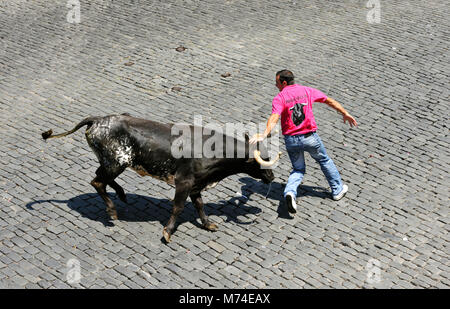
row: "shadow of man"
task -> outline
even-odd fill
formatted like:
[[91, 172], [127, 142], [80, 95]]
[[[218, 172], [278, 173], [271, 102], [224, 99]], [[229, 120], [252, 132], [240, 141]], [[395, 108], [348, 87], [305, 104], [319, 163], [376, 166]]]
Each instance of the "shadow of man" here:
[[[283, 184], [276, 182], [272, 182], [269, 186], [259, 183], [252, 181], [252, 178], [247, 177], [243, 177], [238, 180], [244, 184], [241, 188], [241, 193], [245, 198], [249, 199], [251, 195], [255, 193], [259, 194], [263, 196], [267, 199], [278, 201], [278, 205], [277, 212], [279, 218], [287, 219], [291, 219], [294, 217], [288, 212], [283, 193], [284, 193], [285, 184]], [[323, 199], [330, 198], [330, 194], [328, 190], [324, 188], [304, 185], [300, 185], [297, 193], [297, 197], [303, 197], [307, 196], [316, 197]]]

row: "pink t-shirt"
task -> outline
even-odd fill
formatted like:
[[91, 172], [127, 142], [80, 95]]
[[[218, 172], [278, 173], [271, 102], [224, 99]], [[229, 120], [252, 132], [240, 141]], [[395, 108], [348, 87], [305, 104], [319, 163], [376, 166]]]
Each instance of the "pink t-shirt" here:
[[277, 114], [281, 116], [282, 135], [293, 135], [304, 134], [318, 130], [313, 114], [312, 105], [315, 102], [325, 102], [328, 96], [316, 89], [296, 84], [287, 86], [273, 99], [272, 108], [272, 114]]

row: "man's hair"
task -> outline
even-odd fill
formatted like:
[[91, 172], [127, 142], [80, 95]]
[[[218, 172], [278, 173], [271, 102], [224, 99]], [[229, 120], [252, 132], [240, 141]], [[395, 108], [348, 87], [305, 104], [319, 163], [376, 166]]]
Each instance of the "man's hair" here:
[[280, 83], [283, 83], [283, 81], [286, 81], [288, 85], [293, 85], [294, 83], [294, 78], [295, 78], [292, 72], [286, 69], [285, 69], [278, 71], [276, 74], [276, 76], [279, 76]]

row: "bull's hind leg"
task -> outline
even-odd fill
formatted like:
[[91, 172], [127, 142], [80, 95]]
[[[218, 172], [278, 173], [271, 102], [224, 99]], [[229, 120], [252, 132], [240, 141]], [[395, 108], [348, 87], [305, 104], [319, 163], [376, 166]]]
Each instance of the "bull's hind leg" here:
[[191, 194], [190, 197], [198, 213], [204, 228], [210, 231], [217, 231], [219, 227], [215, 224], [210, 222], [204, 211], [204, 205], [200, 193], [194, 193], [196, 194]]
[[106, 192], [107, 180], [99, 176], [97, 176], [91, 181], [91, 185], [93, 186], [104, 201], [106, 205], [106, 210], [111, 219], [116, 220], [118, 219], [117, 211], [116, 210], [114, 204]]
[[109, 171], [102, 166], [96, 170], [97, 176], [91, 181], [91, 185], [93, 186], [104, 201], [106, 205], [106, 210], [111, 219], [116, 220], [118, 219], [117, 211], [116, 210], [114, 204], [108, 195], [106, 191], [106, 186], [109, 184], [115, 189], [121, 199], [125, 197], [125, 194], [123, 190], [114, 180], [123, 170], [115, 172]]
[[125, 203], [127, 203], [126, 196], [124, 191], [122, 187], [113, 180], [108, 183], [114, 190], [115, 190], [117, 195], [118, 195], [119, 199]]
[[167, 224], [163, 230], [163, 236], [166, 242], [170, 242], [171, 236], [175, 227], [176, 220], [178, 216], [182, 211], [184, 209], [184, 205], [187, 198], [188, 197], [193, 184], [193, 179], [186, 179], [181, 181], [176, 181], [176, 189], [172, 212], [171, 216]]

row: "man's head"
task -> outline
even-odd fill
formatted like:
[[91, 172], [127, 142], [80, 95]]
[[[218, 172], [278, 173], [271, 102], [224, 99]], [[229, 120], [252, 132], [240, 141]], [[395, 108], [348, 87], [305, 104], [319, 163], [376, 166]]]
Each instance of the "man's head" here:
[[276, 86], [281, 92], [286, 86], [290, 85], [293, 85], [294, 83], [294, 76], [292, 72], [288, 70], [284, 69], [285, 70], [278, 71], [276, 74]]

